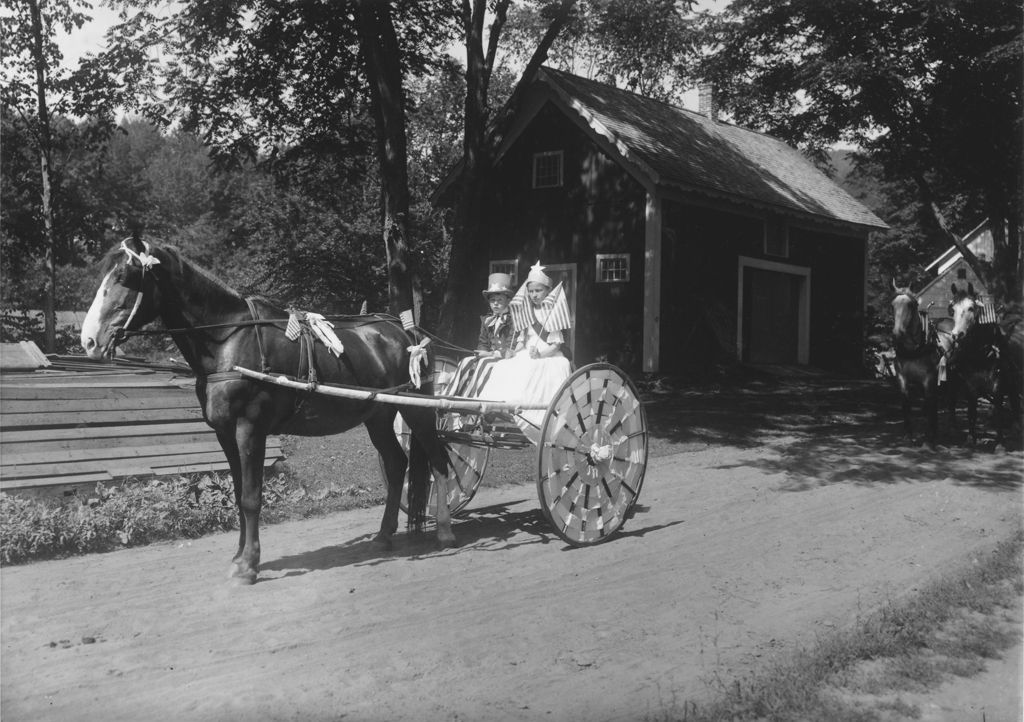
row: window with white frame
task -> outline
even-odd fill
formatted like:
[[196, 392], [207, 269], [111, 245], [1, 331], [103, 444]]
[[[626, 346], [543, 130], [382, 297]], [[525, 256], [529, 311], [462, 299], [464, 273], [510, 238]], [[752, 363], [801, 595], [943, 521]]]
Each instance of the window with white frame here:
[[538, 152], [533, 155], [533, 188], [544, 188], [559, 187], [563, 185], [563, 151]]
[[630, 278], [630, 255], [625, 253], [619, 254], [596, 254], [596, 281], [600, 283], [629, 282]]
[[789, 227], [787, 223], [780, 218], [770, 218], [765, 221], [764, 252], [765, 255], [785, 258], [789, 257]]
[[489, 274], [498, 273], [503, 273], [508, 274], [511, 278], [511, 289], [516, 289], [518, 285], [517, 259], [511, 259], [493, 260], [489, 262]]

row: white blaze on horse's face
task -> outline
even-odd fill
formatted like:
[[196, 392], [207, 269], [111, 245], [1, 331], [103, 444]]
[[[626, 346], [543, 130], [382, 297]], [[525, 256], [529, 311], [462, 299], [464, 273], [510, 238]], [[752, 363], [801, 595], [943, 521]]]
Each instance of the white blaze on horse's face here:
[[100, 332], [103, 327], [102, 320], [104, 313], [105, 299], [109, 293], [116, 267], [106, 275], [100, 285], [83, 323], [80, 340], [84, 351], [92, 358], [99, 358], [103, 356], [105, 351], [104, 344], [99, 343]]
[[102, 281], [83, 324], [81, 338], [82, 347], [91, 358], [101, 358], [111, 356], [123, 330], [127, 330], [130, 324], [137, 327], [144, 324], [146, 320], [140, 312], [144, 294], [141, 287], [144, 268], [133, 267], [133, 261], [129, 259], [117, 263]]
[[917, 300], [913, 295], [905, 291], [898, 294], [892, 302], [894, 315], [894, 322], [892, 332], [894, 336], [900, 336], [906, 333], [913, 328], [913, 319], [917, 312], [918, 304]]
[[955, 339], [961, 337], [965, 334], [976, 324], [980, 313], [984, 306], [982, 302], [971, 296], [965, 295], [958, 298], [951, 304], [953, 317], [953, 327], [952, 334]]

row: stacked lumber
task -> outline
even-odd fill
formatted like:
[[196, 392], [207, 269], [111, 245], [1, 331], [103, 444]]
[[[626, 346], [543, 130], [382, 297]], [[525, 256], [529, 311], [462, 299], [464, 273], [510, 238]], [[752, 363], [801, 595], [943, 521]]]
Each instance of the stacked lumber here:
[[[67, 489], [99, 482], [116, 483], [129, 478], [228, 470], [227, 461], [212, 430], [205, 423], [195, 395], [193, 379], [165, 371], [112, 369], [87, 371], [40, 371], [29, 374], [5, 374], [0, 377], [0, 491], [14, 492]], [[282, 457], [279, 438], [269, 437], [264, 466], [269, 466]]]

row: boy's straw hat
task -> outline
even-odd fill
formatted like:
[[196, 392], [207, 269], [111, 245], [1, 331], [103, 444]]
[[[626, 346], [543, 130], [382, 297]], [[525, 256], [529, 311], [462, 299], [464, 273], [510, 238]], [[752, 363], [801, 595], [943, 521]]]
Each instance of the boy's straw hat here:
[[502, 293], [512, 296], [513, 292], [511, 288], [511, 275], [504, 273], [491, 273], [488, 278], [488, 287], [482, 291], [482, 295], [487, 299], [491, 294]]

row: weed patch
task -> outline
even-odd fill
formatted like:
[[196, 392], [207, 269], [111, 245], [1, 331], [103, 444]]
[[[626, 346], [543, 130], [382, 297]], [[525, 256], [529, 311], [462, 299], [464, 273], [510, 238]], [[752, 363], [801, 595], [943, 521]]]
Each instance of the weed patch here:
[[[237, 528], [237, 514], [232, 483], [229, 477], [216, 474], [163, 477], [144, 482], [130, 481], [120, 486], [98, 485], [93, 494], [56, 499], [23, 498], [0, 493], [0, 559], [4, 565], [97, 552], [181, 538], [195, 538], [211, 533]], [[328, 486], [310, 489], [280, 474], [264, 480], [262, 520], [267, 523], [310, 517], [338, 510], [380, 504], [383, 491], [357, 485], [344, 487]]]

